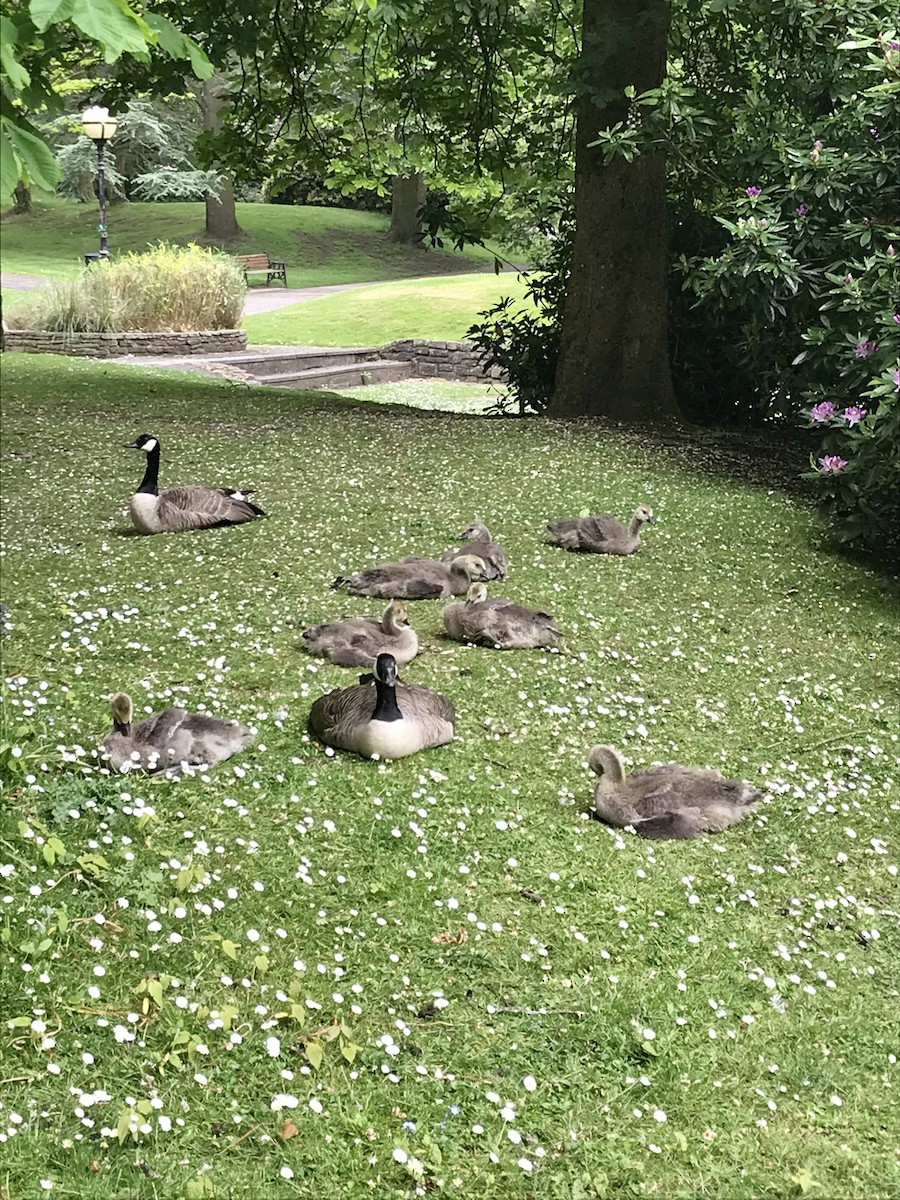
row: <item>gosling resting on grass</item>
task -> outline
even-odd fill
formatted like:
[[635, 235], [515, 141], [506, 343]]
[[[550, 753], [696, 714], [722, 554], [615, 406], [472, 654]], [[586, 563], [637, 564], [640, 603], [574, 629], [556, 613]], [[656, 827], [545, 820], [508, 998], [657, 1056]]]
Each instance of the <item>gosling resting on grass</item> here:
[[160, 442], [156, 436], [143, 434], [125, 447], [141, 450], [147, 455], [145, 472], [139, 487], [130, 502], [130, 513], [135, 529], [142, 534], [182, 531], [245, 523], [266, 515], [262, 510], [248, 500], [249, 491], [241, 488], [219, 488], [190, 485], [160, 491], [158, 487], [160, 456]]
[[502, 598], [488, 598], [487, 586], [481, 582], [472, 584], [468, 590], [465, 602], [448, 605], [443, 611], [444, 626], [449, 636], [457, 640], [500, 649], [553, 648], [563, 636], [549, 613], [519, 605]]
[[754, 810], [762, 794], [742, 780], [727, 779], [719, 770], [686, 767], [676, 764], [656, 766], [626, 775], [621, 757], [611, 746], [597, 745], [589, 753], [590, 768], [599, 776], [594, 795], [594, 813], [598, 819], [616, 828], [631, 826], [640, 837], [662, 839], [690, 839], [705, 833], [715, 833], [737, 823]]
[[370, 568], [347, 576], [339, 576], [332, 584], [332, 588], [342, 588], [351, 593], [383, 598], [422, 599], [436, 599], [465, 594], [471, 582], [484, 579], [484, 564], [481, 559], [473, 556], [461, 556], [448, 563], [422, 557], [410, 556], [400, 561]]
[[488, 580], [506, 580], [508, 572], [508, 557], [504, 548], [493, 540], [490, 532], [482, 522], [474, 521], [459, 536], [464, 540], [464, 544], [454, 550], [448, 551], [441, 555], [441, 562], [451, 562], [460, 556], [474, 556], [483, 562], [483, 579]]
[[382, 652], [391, 653], [399, 667], [414, 659], [418, 649], [417, 633], [410, 627], [407, 608], [404, 602], [392, 600], [380, 618], [354, 617], [314, 626], [303, 633], [305, 648], [311, 653], [324, 656], [337, 665], [372, 667], [378, 654]]
[[111, 764], [116, 771], [140, 770], [177, 777], [184, 767], [213, 767], [247, 747], [254, 738], [253, 731], [240, 723], [203, 714], [192, 714], [181, 708], [171, 707], [133, 724], [133, 705], [130, 695], [117, 692], [110, 700], [114, 726], [103, 742]]
[[654, 523], [653, 510], [647, 505], [640, 505], [635, 511], [631, 521], [627, 527], [606, 512], [598, 512], [592, 516], [557, 520], [549, 523], [547, 527], [554, 541], [566, 550], [588, 553], [625, 556], [635, 553], [640, 545], [641, 526]]
[[373, 675], [363, 677], [358, 685], [332, 691], [316, 700], [311, 709], [309, 723], [312, 730], [327, 745], [353, 752], [367, 758], [395, 759], [450, 742], [454, 737], [455, 711], [451, 702], [441, 694], [419, 685], [402, 683], [398, 680], [396, 659], [388, 652], [377, 656]]

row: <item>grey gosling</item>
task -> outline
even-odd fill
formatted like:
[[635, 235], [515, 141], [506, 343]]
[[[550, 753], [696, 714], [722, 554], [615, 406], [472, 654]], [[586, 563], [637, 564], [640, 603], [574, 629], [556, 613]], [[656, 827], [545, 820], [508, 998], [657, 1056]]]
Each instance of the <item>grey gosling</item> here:
[[455, 550], [445, 552], [441, 556], [441, 561], [450, 562], [459, 556], [476, 556], [484, 562], [484, 580], [506, 580], [508, 573], [508, 556], [503, 547], [492, 540], [491, 533], [483, 523], [474, 521], [460, 534], [461, 540], [470, 539]]
[[717, 833], [737, 823], [753, 811], [762, 794], [742, 780], [729, 779], [716, 769], [689, 768], [676, 764], [657, 766], [626, 775], [621, 757], [613, 747], [600, 745], [592, 748], [588, 756], [591, 769], [599, 776], [594, 795], [594, 814], [596, 818], [616, 828], [631, 826], [640, 837], [662, 839], [690, 839], [705, 833]]
[[158, 487], [160, 443], [156, 436], [143, 434], [125, 446], [140, 450], [147, 455], [145, 472], [139, 487], [130, 502], [130, 515], [135, 528], [140, 534], [153, 534], [240, 524], [265, 516], [264, 511], [246, 499], [250, 492], [239, 488], [220, 488], [190, 485], [160, 491]]
[[192, 714], [181, 708], [171, 707], [133, 724], [133, 705], [130, 695], [119, 692], [110, 699], [114, 726], [103, 742], [111, 764], [116, 771], [140, 770], [177, 777], [185, 767], [213, 767], [247, 747], [255, 736], [252, 730], [236, 721], [223, 719], [203, 714]]
[[554, 541], [566, 550], [598, 554], [631, 555], [640, 547], [640, 534], [643, 523], [652, 524], [654, 520], [653, 510], [647, 505], [640, 505], [635, 511], [631, 521], [627, 527], [607, 513], [600, 512], [588, 517], [563, 519], [550, 522], [547, 527]]
[[396, 759], [410, 755], [420, 750], [449, 743], [454, 737], [455, 713], [453, 704], [443, 695], [422, 686], [399, 682], [395, 657], [388, 652], [377, 656], [373, 675], [361, 676], [360, 684], [331, 692], [316, 700], [311, 709], [309, 723], [312, 730], [325, 744], [370, 758]]
[[304, 648], [311, 653], [323, 656], [338, 665], [372, 667], [378, 654], [382, 652], [390, 652], [400, 667], [414, 658], [418, 650], [418, 636], [409, 625], [408, 611], [404, 602], [392, 600], [381, 618], [353, 617], [315, 626], [304, 631]]
[[551, 615], [543, 611], [519, 605], [502, 598], [489, 598], [485, 583], [473, 583], [468, 590], [465, 603], [448, 604], [443, 611], [443, 622], [448, 635], [457, 640], [502, 649], [553, 648], [562, 636]]
[[473, 556], [462, 556], [448, 563], [422, 557], [410, 556], [400, 561], [374, 567], [346, 576], [339, 576], [332, 584], [332, 588], [342, 588], [351, 593], [383, 598], [422, 599], [436, 599], [465, 594], [471, 582], [484, 579], [484, 562]]

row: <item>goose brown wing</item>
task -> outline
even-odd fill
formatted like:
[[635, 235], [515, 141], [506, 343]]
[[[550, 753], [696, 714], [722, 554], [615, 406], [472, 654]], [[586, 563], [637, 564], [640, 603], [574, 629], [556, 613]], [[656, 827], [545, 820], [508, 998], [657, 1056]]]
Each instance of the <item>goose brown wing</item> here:
[[310, 710], [309, 721], [310, 728], [323, 740], [327, 741], [348, 719], [363, 719], [373, 713], [375, 705], [375, 697], [374, 677], [369, 676], [372, 682], [361, 683], [347, 688], [334, 690], [317, 699]]
[[178, 730], [189, 715], [183, 708], [171, 707], [158, 713], [154, 713], [134, 726], [132, 730], [132, 740], [136, 743], [143, 743], [154, 746], [158, 749], [168, 746], [176, 736]]
[[587, 519], [592, 523], [594, 530], [598, 536], [604, 539], [618, 539], [627, 535], [627, 528], [609, 513], [597, 512]]
[[397, 684], [397, 705], [405, 716], [413, 711], [418, 719], [431, 718], [455, 726], [456, 715], [453, 703], [443, 694], [417, 684]]
[[261, 509], [242, 497], [245, 493], [237, 493], [236, 489], [214, 488], [198, 486], [185, 486], [165, 490], [159, 494], [157, 511], [164, 527], [171, 530], [211, 527], [244, 523], [265, 515]]

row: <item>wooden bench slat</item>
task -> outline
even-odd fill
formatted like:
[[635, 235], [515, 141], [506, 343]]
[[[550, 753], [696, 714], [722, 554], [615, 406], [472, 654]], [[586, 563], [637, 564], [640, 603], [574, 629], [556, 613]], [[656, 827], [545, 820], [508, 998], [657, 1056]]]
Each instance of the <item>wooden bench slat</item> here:
[[286, 263], [282, 261], [272, 260], [267, 253], [255, 253], [246, 255], [236, 255], [235, 259], [244, 269], [245, 279], [251, 274], [266, 274], [266, 286], [270, 284], [273, 279], [280, 279], [287, 288]]

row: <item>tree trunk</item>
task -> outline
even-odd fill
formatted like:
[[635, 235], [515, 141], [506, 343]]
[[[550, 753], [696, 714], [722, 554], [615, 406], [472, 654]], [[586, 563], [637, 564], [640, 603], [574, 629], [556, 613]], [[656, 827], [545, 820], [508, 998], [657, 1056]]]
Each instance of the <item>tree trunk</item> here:
[[422, 245], [423, 233], [419, 213], [426, 200], [426, 184], [423, 172], [416, 172], [406, 176], [394, 176], [392, 180], [392, 198], [391, 223], [388, 235], [389, 239], [402, 244]]
[[33, 213], [33, 207], [30, 189], [21, 179], [16, 185], [14, 192], [14, 203], [13, 212], [17, 215], [25, 215]]
[[554, 394], [547, 413], [554, 416], [601, 415], [629, 423], [677, 416], [668, 360], [665, 160], [661, 153], [644, 153], [630, 163], [619, 155], [604, 166], [601, 148], [590, 146], [600, 131], [632, 118], [624, 89], [632, 84], [637, 94], [660, 85], [665, 76], [669, 6], [666, 0], [584, 0], [582, 75], [576, 142], [575, 211], [576, 225], [571, 272], [566, 295]]
[[[237, 221], [233, 181], [233, 176], [222, 174], [218, 196], [208, 192], [205, 202], [206, 214], [205, 231], [208, 238], [218, 241], [224, 241], [237, 237], [242, 231]], [[216, 133], [222, 126], [221, 112], [226, 103], [221, 94], [225, 81], [223, 75], [215, 75], [203, 81], [195, 93], [202, 115], [204, 132]]]

